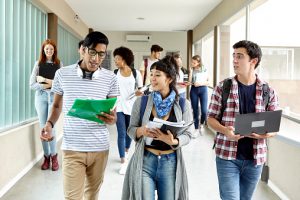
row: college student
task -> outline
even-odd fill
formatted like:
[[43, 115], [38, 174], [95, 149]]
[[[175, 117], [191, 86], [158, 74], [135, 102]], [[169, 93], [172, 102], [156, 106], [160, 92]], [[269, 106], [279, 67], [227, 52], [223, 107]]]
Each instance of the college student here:
[[[254, 133], [244, 136], [234, 132], [234, 124], [236, 114], [242, 114], [268, 111], [272, 111], [278, 109], [278, 102], [276, 94], [272, 88], [256, 74], [255, 70], [261, 61], [262, 53], [260, 48], [257, 44], [250, 41], [242, 40], [233, 45], [233, 64], [235, 76], [225, 80], [219, 83], [214, 90], [210, 101], [208, 116], [208, 125], [218, 132], [215, 139], [216, 164], [219, 184], [220, 197], [224, 200], [250, 200], [253, 194], [262, 172], [262, 167], [266, 159], [267, 150], [266, 139], [274, 136], [277, 133]], [[224, 85], [229, 85], [226, 102], [221, 99], [226, 98], [224, 94], [227, 90]], [[266, 99], [264, 93], [268, 94]]]
[[151, 200], [155, 198], [155, 190], [157, 190], [158, 199], [167, 200], [165, 199], [188, 200], [188, 184], [186, 171], [181, 147], [188, 144], [191, 138], [191, 126], [186, 130], [177, 133], [167, 130], [165, 124], [160, 128], [147, 128], [148, 121], [153, 121], [154, 117], [173, 122], [179, 122], [183, 120], [187, 124], [192, 122], [190, 103], [185, 99], [179, 99], [179, 95], [176, 86], [176, 62], [173, 57], [168, 56], [155, 63], [151, 66], [150, 77], [151, 83], [153, 90], [149, 96], [138, 97], [134, 104], [134, 110], [132, 110], [130, 124], [128, 130], [129, 135], [136, 143], [135, 151], [128, 165], [123, 185], [122, 200], [134, 200], [138, 199]]
[[[190, 72], [190, 81], [191, 85], [190, 96], [193, 112], [194, 122], [195, 131], [194, 134], [196, 138], [199, 133], [201, 134], [203, 127], [207, 119], [208, 97], [208, 90], [209, 78], [207, 70], [204, 66], [201, 59], [200, 55], [196, 55], [192, 57], [192, 66]], [[200, 103], [201, 113], [200, 124], [199, 122], [199, 101]]]
[[160, 59], [161, 53], [163, 50], [164, 49], [160, 46], [156, 44], [152, 45], [150, 50], [151, 52], [150, 56], [142, 61], [141, 65], [140, 66], [140, 70], [143, 80], [143, 84], [146, 85], [150, 84], [150, 68], [153, 63], [158, 61]]
[[141, 95], [143, 94], [137, 90], [144, 85], [142, 83], [142, 78], [140, 72], [132, 67], [130, 67], [134, 60], [134, 56], [132, 51], [129, 48], [121, 46], [121, 47], [115, 49], [113, 53], [115, 63], [117, 67], [116, 73], [120, 89], [120, 96], [118, 97], [117, 112], [117, 123], [116, 121], [118, 136], [118, 145], [119, 155], [121, 160], [121, 164], [119, 174], [124, 175], [126, 171], [127, 164], [127, 160], [129, 155], [129, 150], [131, 143], [131, 138], [127, 134], [127, 130], [128, 128], [133, 104], [136, 99], [136, 97], [131, 94]]
[[[50, 114], [53, 102], [54, 93], [51, 92], [52, 82], [56, 72], [62, 65], [57, 55], [57, 48], [55, 42], [47, 38], [42, 44], [40, 52], [39, 60], [35, 63], [30, 79], [30, 85], [31, 89], [36, 90], [35, 95], [35, 106], [39, 120], [40, 128], [44, 127], [46, 123], [49, 114]], [[41, 167], [42, 170], [46, 170], [50, 168], [50, 164], [53, 171], [57, 171], [59, 168], [57, 157], [55, 130], [53, 128], [52, 135], [53, 136], [51, 139], [43, 138], [41, 134], [41, 139], [44, 155], [44, 161]]]
[[82, 53], [84, 58], [77, 63], [57, 70], [53, 84], [52, 91], [55, 93], [52, 112], [43, 130], [46, 136], [51, 137], [52, 133], [52, 129], [58, 119], [62, 109], [64, 113], [64, 128], [62, 146], [63, 160], [62, 164], [63, 168], [63, 182], [65, 199], [83, 199], [96, 200], [103, 180], [105, 168], [107, 163], [109, 148], [109, 133], [106, 124], [114, 124], [116, 121], [116, 113], [114, 109], [109, 113], [99, 113], [98, 118], [105, 123], [102, 124], [66, 115], [73, 105], [75, 99], [99, 99], [113, 98], [119, 96], [119, 89], [116, 76], [112, 71], [102, 68], [101, 64], [105, 57], [107, 51], [108, 39], [102, 32], [91, 32], [86, 37], [82, 45], [83, 47]]

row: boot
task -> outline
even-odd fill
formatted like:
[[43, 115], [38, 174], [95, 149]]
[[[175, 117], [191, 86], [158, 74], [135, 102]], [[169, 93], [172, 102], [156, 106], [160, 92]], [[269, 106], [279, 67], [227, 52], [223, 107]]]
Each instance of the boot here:
[[44, 161], [41, 167], [42, 170], [45, 170], [49, 169], [50, 165], [50, 155], [48, 156], [44, 155]]
[[59, 166], [57, 158], [57, 154], [52, 156], [51, 157], [52, 167], [52, 171], [57, 171], [59, 168]]

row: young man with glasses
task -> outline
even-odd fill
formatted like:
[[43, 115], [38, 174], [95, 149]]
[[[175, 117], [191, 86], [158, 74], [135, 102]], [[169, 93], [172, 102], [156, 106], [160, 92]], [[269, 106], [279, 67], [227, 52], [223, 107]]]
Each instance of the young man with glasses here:
[[[258, 76], [255, 71], [261, 60], [262, 54], [260, 47], [257, 44], [250, 41], [242, 40], [233, 45], [234, 52], [233, 55], [233, 64], [235, 76], [224, 80], [217, 85], [212, 94], [209, 109], [207, 122], [217, 133], [215, 141], [216, 163], [219, 185], [220, 197], [224, 200], [251, 200], [253, 194], [262, 172], [262, 166], [265, 162], [267, 152], [266, 139], [275, 136], [277, 133], [267, 133], [263, 134], [253, 133], [246, 136], [242, 136], [238, 133], [234, 132], [235, 115], [238, 113], [242, 114], [268, 111], [272, 111], [278, 109], [278, 99], [276, 94], [272, 88], [268, 86], [268, 100], [264, 101], [264, 89], [267, 83]], [[222, 98], [226, 99], [224, 93], [228, 90], [228, 97], [226, 103]], [[230, 87], [225, 87], [228, 83], [230, 80]]]
[[52, 112], [43, 130], [50, 138], [52, 129], [59, 117], [62, 109], [64, 113], [64, 128], [62, 145], [63, 159], [63, 173], [64, 191], [65, 199], [83, 199], [96, 200], [103, 180], [105, 168], [107, 163], [109, 147], [109, 133], [106, 124], [114, 124], [116, 121], [116, 110], [112, 110], [109, 114], [103, 113], [97, 117], [105, 123], [102, 124], [73, 117], [67, 115], [67, 113], [73, 105], [75, 99], [102, 99], [111, 98], [119, 96], [119, 88], [115, 74], [113, 72], [101, 67], [101, 64], [105, 57], [108, 43], [108, 38], [100, 32], [90, 32], [84, 40], [82, 51], [83, 59], [72, 65], [64, 67], [57, 71], [53, 83], [52, 90], [55, 94]]

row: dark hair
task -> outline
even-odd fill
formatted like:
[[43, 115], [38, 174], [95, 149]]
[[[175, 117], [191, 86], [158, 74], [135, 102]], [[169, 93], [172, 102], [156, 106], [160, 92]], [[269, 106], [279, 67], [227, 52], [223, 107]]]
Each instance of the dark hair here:
[[255, 43], [250, 41], [244, 40], [243, 40], [234, 44], [233, 47], [234, 49], [241, 48], [245, 48], [251, 60], [252, 59], [257, 58], [258, 60], [258, 61], [255, 66], [256, 69], [261, 60], [262, 54], [261, 48]]
[[151, 48], [151, 52], [155, 51], [153, 52], [159, 52], [163, 51], [163, 48], [160, 46], [156, 44], [154, 45], [152, 45]]
[[181, 69], [185, 74], [184, 70], [186, 70], [181, 66], [178, 65], [177, 60], [178, 59], [180, 58], [181, 60], [181, 57], [179, 53], [175, 53], [173, 56], [173, 57], [175, 60], [177, 64], [177, 68], [176, 69], [179, 76], [180, 67]]
[[179, 53], [176, 53], [172, 56], [176, 59], [181, 58], [181, 57]]
[[46, 63], [47, 59], [44, 51], [45, 46], [49, 44], [54, 47], [54, 52], [52, 56], [52, 62], [57, 65], [61, 64], [60, 63], [60, 61], [57, 56], [57, 49], [56, 45], [54, 41], [50, 39], [46, 39], [42, 44], [41, 51], [40, 49], [40, 54], [38, 62], [38, 64], [45, 63]]
[[122, 57], [122, 58], [126, 63], [129, 67], [131, 67], [131, 63], [132, 64], [134, 60], [134, 56], [132, 51], [129, 48], [121, 46], [121, 47], [115, 49], [113, 53], [114, 58], [117, 55], [121, 57]]
[[162, 59], [152, 64], [150, 70], [155, 69], [164, 72], [168, 78], [169, 78], [173, 81], [169, 84], [170, 90], [174, 90], [176, 93], [176, 99], [178, 99], [178, 95], [179, 96], [177, 88], [176, 89], [178, 71], [177, 70], [178, 66], [176, 60], [171, 56], [167, 55]]
[[94, 48], [98, 45], [96, 44], [105, 44], [107, 46], [109, 44], [109, 40], [108, 40], [107, 36], [100, 32], [96, 31], [92, 32], [90, 32], [85, 38], [83, 44], [84, 47], [89, 47]]
[[84, 40], [80, 40], [82, 41], [79, 41], [78, 45], [78, 49], [80, 49], [83, 44]]

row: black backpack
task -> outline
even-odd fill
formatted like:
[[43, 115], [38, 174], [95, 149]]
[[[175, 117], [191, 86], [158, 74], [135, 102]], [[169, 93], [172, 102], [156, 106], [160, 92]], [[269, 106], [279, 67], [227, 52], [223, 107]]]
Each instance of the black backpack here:
[[[228, 78], [226, 80], [225, 78], [223, 85], [222, 90], [223, 88], [222, 94], [221, 111], [220, 110], [219, 121], [221, 122], [224, 112], [226, 108], [227, 102], [229, 95], [232, 84], [232, 79]], [[267, 84], [263, 84], [263, 96], [262, 94], [264, 104], [267, 110], [267, 108], [269, 100], [269, 85]]]
[[[135, 79], [135, 88], [133, 89], [137, 89], [138, 88], [137, 73], [135, 68], [130, 67], [132, 71], [132, 73]], [[114, 70], [114, 73], [117, 74], [119, 69], [118, 68]]]

